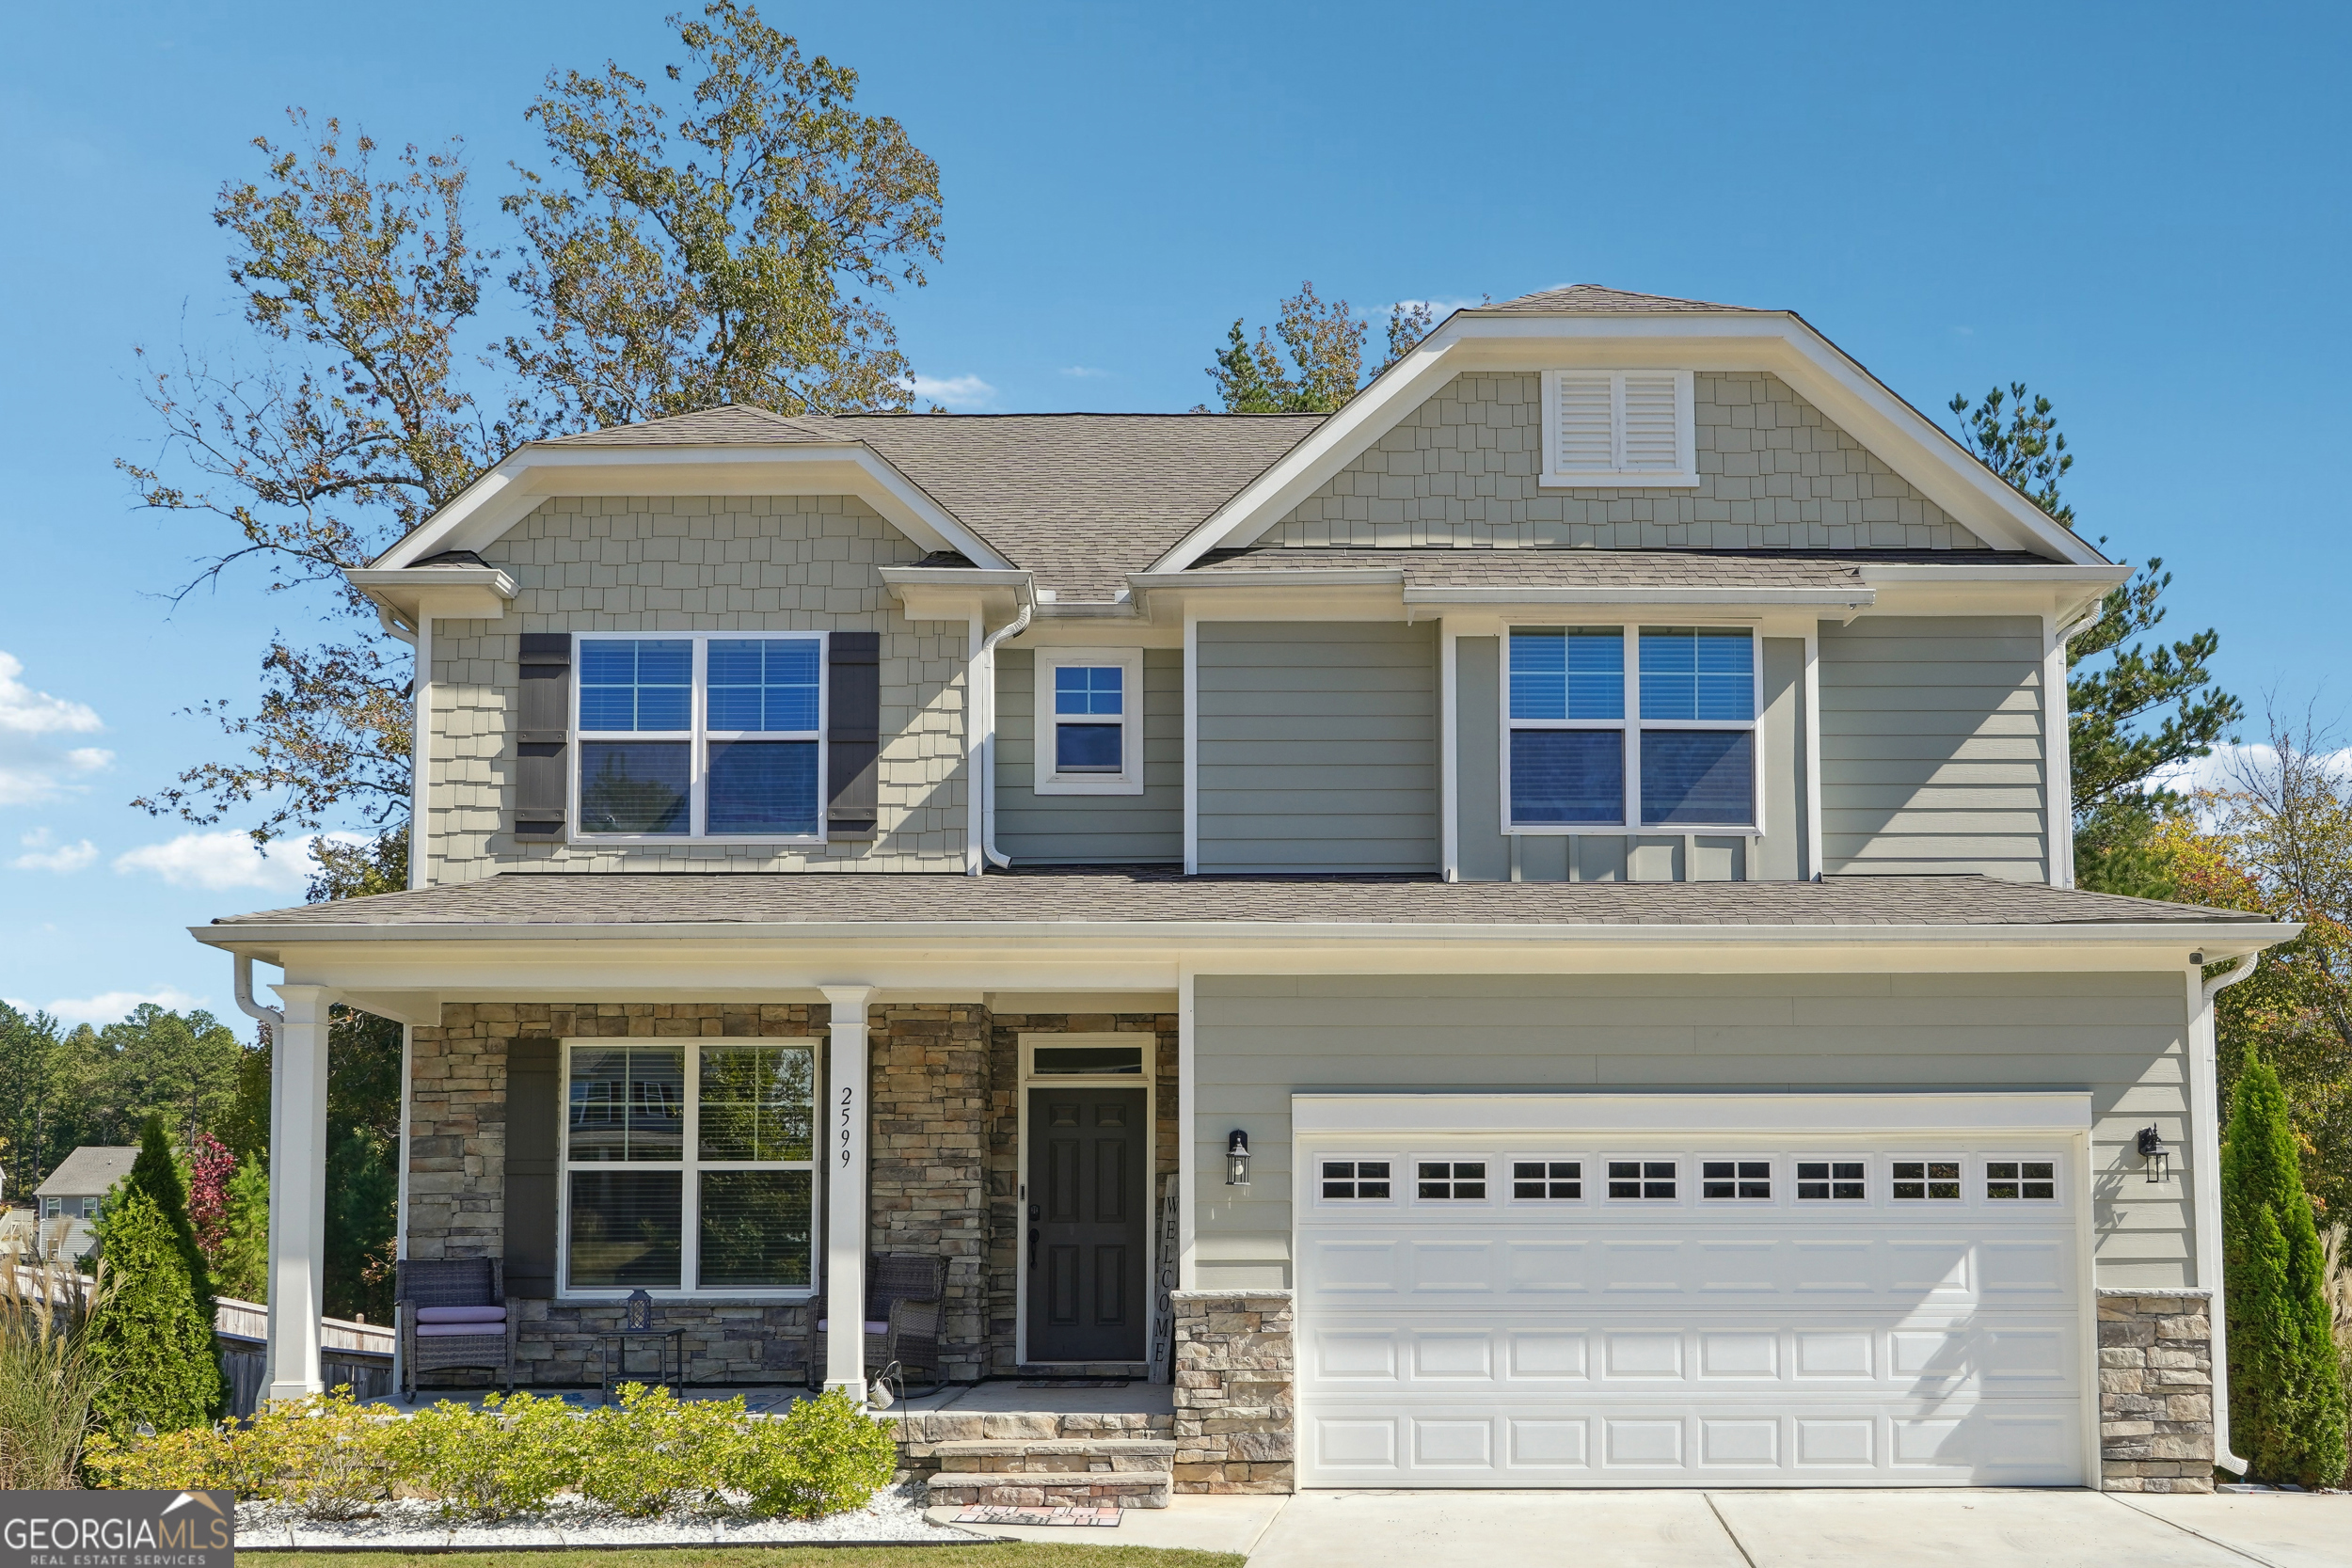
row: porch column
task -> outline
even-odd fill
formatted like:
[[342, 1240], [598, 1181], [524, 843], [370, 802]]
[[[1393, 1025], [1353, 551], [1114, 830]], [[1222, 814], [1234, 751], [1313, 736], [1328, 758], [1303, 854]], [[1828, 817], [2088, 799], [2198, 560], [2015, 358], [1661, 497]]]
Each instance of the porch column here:
[[320, 1361], [323, 1281], [329, 1006], [337, 993], [317, 985], [278, 985], [284, 1020], [272, 1042], [270, 1192], [267, 1282], [268, 1332], [265, 1400], [294, 1400], [323, 1389]]
[[827, 1211], [827, 1288], [819, 1310], [829, 1321], [824, 1384], [862, 1402], [866, 1395], [864, 1364], [865, 1268], [867, 1223], [866, 1198], [869, 1147], [867, 1007], [874, 988], [863, 986], [821, 987], [831, 1008], [831, 1062], [820, 1137], [829, 1179]]

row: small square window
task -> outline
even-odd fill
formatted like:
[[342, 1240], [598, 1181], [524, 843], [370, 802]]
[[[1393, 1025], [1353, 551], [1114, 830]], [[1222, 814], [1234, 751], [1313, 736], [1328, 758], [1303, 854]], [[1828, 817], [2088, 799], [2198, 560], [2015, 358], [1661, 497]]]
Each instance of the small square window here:
[[2054, 1200], [2055, 1196], [2055, 1166], [2053, 1162], [2017, 1161], [1992, 1161], [1986, 1165], [1986, 1196], [1990, 1199]]
[[1799, 1162], [1797, 1168], [1797, 1196], [1800, 1201], [1867, 1200], [1866, 1166], [1863, 1162], [1828, 1161], [1824, 1162]]
[[1389, 1199], [1391, 1192], [1391, 1163], [1387, 1161], [1327, 1161], [1321, 1162], [1321, 1185], [1323, 1198], [1343, 1200]]
[[1608, 1164], [1609, 1197], [1649, 1200], [1671, 1200], [1677, 1197], [1676, 1163], [1672, 1161], [1611, 1161]]
[[1486, 1196], [1486, 1163], [1482, 1161], [1422, 1161], [1417, 1163], [1417, 1194], [1420, 1198], [1442, 1200], [1484, 1200]]
[[1963, 1197], [1960, 1164], [1958, 1160], [1898, 1161], [1892, 1164], [1891, 1196], [1899, 1200], [1957, 1201]]
[[1513, 1164], [1513, 1196], [1515, 1199], [1558, 1200], [1581, 1199], [1581, 1166], [1579, 1161], [1518, 1161]]
[[1768, 1199], [1772, 1196], [1770, 1161], [1707, 1161], [1702, 1163], [1702, 1196], [1710, 1199]]

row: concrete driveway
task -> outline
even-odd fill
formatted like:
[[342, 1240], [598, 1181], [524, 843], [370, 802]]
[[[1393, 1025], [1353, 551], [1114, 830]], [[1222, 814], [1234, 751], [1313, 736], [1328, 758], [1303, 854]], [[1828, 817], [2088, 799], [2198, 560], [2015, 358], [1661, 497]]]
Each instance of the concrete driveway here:
[[[2124, 1496], [2083, 1491], [1976, 1489], [1899, 1491], [1310, 1492], [1286, 1499], [1180, 1499], [1154, 1523], [1144, 1544], [1180, 1545], [1188, 1503], [1221, 1504], [1200, 1512], [1198, 1523], [1216, 1538], [1197, 1544], [1248, 1552], [1250, 1568], [1326, 1568], [1352, 1564], [1426, 1568], [2344, 1568], [2352, 1563], [2352, 1496], [2239, 1495], [2202, 1497]], [[1246, 1545], [1239, 1538], [1262, 1517], [1265, 1524]]]

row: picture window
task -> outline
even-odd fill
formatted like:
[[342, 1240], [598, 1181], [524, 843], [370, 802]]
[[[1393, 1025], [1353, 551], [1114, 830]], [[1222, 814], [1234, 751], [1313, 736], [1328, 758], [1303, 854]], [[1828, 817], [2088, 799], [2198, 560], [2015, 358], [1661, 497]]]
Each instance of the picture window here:
[[1417, 1196], [1423, 1199], [1451, 1200], [1484, 1200], [1486, 1196], [1486, 1168], [1485, 1161], [1417, 1161]]
[[1677, 1164], [1673, 1161], [1649, 1161], [1629, 1160], [1608, 1162], [1608, 1196], [1613, 1199], [1670, 1200], [1677, 1197]]
[[1898, 1200], [1957, 1201], [1963, 1197], [1961, 1167], [1957, 1160], [1899, 1161], [1892, 1163], [1891, 1196]]
[[1344, 1200], [1387, 1200], [1391, 1195], [1391, 1162], [1371, 1160], [1339, 1161], [1321, 1161], [1321, 1195], [1325, 1199]]
[[1702, 1161], [1702, 1196], [1710, 1199], [1770, 1199], [1772, 1196], [1770, 1161]]
[[1860, 1161], [1801, 1162], [1797, 1165], [1797, 1196], [1800, 1201], [1851, 1201], [1867, 1199], [1866, 1164]]
[[2055, 1196], [2055, 1163], [2046, 1161], [1991, 1161], [1986, 1164], [1986, 1197], [1998, 1200], [2053, 1200]]
[[1578, 1161], [1518, 1161], [1513, 1164], [1513, 1196], [1516, 1199], [1550, 1200], [1581, 1199], [1581, 1164]]

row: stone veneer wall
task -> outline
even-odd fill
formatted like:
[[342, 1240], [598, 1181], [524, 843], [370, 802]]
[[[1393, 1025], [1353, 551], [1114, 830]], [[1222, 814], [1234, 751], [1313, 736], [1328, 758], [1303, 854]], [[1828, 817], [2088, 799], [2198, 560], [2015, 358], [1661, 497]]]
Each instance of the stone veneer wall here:
[[1295, 1491], [1294, 1294], [1288, 1291], [1171, 1291], [1174, 1323], [1175, 1491], [1182, 1493], [1290, 1493]]
[[1136, 1034], [1155, 1037], [1154, 1169], [1149, 1200], [1152, 1234], [1156, 1238], [1162, 1192], [1168, 1178], [1178, 1173], [1179, 1139], [1177, 1106], [1178, 1021], [1174, 1014], [996, 1013], [991, 1018], [989, 1058], [988, 1201], [990, 1223], [987, 1272], [987, 1338], [991, 1373], [1003, 1374], [1017, 1370], [1018, 1289], [1023, 1225], [1021, 1212], [1019, 1038], [1024, 1033]]
[[2212, 1492], [2215, 1451], [2209, 1293], [2199, 1291], [2102, 1291], [2098, 1296], [2102, 1485], [2106, 1490], [2137, 1492]]
[[988, 1217], [984, 1171], [988, 1118], [989, 1013], [974, 1004], [888, 1004], [870, 1009], [871, 1163], [868, 1180], [869, 1251], [940, 1254], [948, 1258], [942, 1372], [952, 1381], [977, 1380], [987, 1372], [985, 1260]]
[[1541, 382], [1536, 372], [1479, 372], [1459, 375], [1404, 419], [1263, 536], [1265, 545], [1372, 546], [1457, 546], [1694, 549], [1757, 548], [1983, 548], [1982, 542], [1778, 378], [1763, 372], [1700, 372], [1693, 379], [1694, 457], [1700, 483], [1682, 489], [1544, 487], [1538, 483], [1541, 456]]

